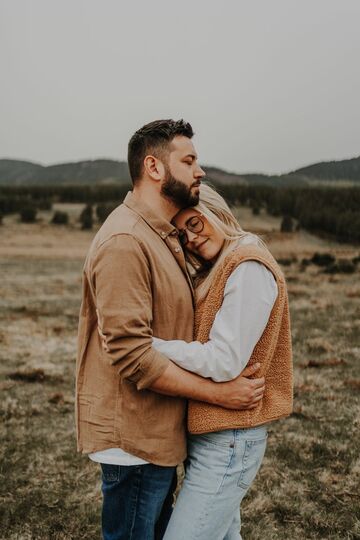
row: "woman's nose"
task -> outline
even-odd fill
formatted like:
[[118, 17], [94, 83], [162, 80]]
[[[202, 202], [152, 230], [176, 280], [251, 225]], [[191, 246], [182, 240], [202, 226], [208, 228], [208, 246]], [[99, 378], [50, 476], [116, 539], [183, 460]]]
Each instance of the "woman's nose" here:
[[186, 232], [188, 239], [188, 241], [191, 242], [195, 239], [197, 238], [198, 234], [191, 231], [187, 229], [186, 228]]

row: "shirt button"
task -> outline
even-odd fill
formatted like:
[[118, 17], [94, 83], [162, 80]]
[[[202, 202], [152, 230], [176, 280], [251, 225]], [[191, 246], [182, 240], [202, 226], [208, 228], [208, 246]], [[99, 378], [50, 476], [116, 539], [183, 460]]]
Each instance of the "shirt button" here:
[[180, 252], [180, 248], [179, 247], [175, 247], [174, 251], [177, 253]]
[[163, 230], [161, 233], [161, 237], [164, 238], [166, 237], [166, 234]]

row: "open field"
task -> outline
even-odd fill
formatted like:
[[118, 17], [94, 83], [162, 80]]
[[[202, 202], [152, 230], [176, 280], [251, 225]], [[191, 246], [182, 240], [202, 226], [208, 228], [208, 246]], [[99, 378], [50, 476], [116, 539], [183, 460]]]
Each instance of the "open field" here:
[[[14, 216], [7, 216], [0, 230], [1, 297], [0, 320], [0, 404], [1, 426], [0, 539], [78, 539], [95, 539], [100, 537], [100, 479], [97, 465], [76, 453], [74, 425], [74, 374], [77, 321], [80, 299], [81, 271], [83, 260], [94, 232], [81, 231], [74, 221], [82, 205], [56, 205], [72, 213], [72, 225], [64, 227], [48, 225], [51, 213], [41, 212], [42, 222], [32, 225], [18, 224]], [[248, 208], [237, 209], [239, 219], [245, 229], [262, 232], [274, 255], [279, 258], [297, 258], [284, 269], [288, 282], [292, 318], [295, 370], [295, 404], [293, 416], [271, 425], [267, 453], [260, 473], [243, 505], [243, 540], [334, 539], [360, 539], [360, 268], [353, 274], [326, 274], [315, 265], [303, 266], [299, 262], [317, 252], [329, 252], [340, 258], [352, 258], [360, 253], [359, 247], [328, 242], [304, 232], [280, 234], [278, 218], [252, 215]]]

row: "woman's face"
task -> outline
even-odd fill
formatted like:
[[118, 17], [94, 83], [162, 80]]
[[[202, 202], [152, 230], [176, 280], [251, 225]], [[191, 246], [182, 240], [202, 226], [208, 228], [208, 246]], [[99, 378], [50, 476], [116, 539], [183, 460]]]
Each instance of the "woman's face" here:
[[[216, 259], [224, 243], [225, 238], [223, 233], [214, 228], [204, 216], [194, 209], [190, 208], [181, 211], [176, 215], [173, 221], [178, 230], [181, 231], [187, 241], [184, 246], [185, 250], [191, 252], [207, 261], [212, 261]], [[199, 232], [193, 232], [194, 228], [196, 230], [201, 229], [203, 223], [203, 229]], [[201, 225], [197, 220], [201, 220]]]

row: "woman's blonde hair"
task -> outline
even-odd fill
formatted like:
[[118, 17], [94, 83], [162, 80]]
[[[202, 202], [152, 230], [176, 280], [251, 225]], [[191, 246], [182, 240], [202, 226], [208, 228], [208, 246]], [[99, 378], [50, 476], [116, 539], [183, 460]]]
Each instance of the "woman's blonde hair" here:
[[225, 240], [220, 252], [214, 264], [210, 266], [200, 258], [190, 252], [186, 252], [186, 257], [188, 262], [192, 268], [195, 275], [196, 296], [198, 301], [203, 299], [207, 294], [209, 290], [215, 274], [218, 268], [229, 253], [238, 246], [239, 240], [245, 237], [252, 238], [255, 243], [266, 248], [264, 242], [256, 235], [242, 229], [223, 197], [213, 188], [203, 182], [200, 187], [200, 194], [199, 203], [193, 208], [205, 217], [210, 224], [224, 235]]

